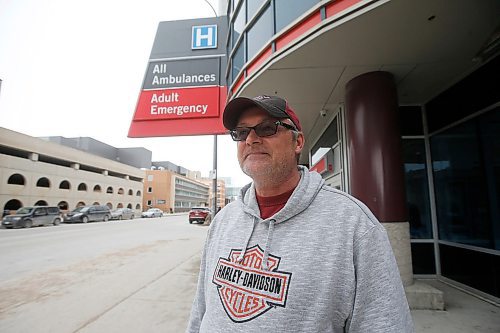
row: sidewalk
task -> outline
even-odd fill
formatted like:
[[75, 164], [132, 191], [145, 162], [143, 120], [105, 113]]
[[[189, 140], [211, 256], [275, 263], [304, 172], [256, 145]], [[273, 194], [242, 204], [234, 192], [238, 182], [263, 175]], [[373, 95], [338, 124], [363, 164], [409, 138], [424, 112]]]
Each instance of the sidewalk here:
[[[176, 333], [185, 331], [195, 291], [198, 275], [200, 261], [198, 253], [145, 286], [94, 320], [88, 326], [76, 331], [80, 333], [94, 333], [107, 332], [111, 333], [146, 332]], [[445, 299], [446, 311], [412, 310], [416, 333], [500, 333], [500, 308], [436, 280], [425, 280], [425, 282], [443, 291]]]
[[496, 333], [500, 332], [500, 308], [494, 305], [459, 290], [439, 281], [433, 280], [423, 280], [428, 284], [444, 292], [445, 305], [446, 311], [416, 310], [412, 310], [412, 314], [415, 326], [415, 332], [420, 333], [471, 333], [475, 332], [480, 333]]
[[[196, 255], [190, 260], [139, 293], [135, 296], [143, 300], [150, 298], [154, 302], [142, 304], [146, 307], [139, 310], [137, 307], [128, 308], [128, 304], [124, 304], [129, 312], [127, 316], [144, 322], [139, 327], [149, 327], [150, 332], [184, 332], [186, 327], [195, 290], [198, 275], [199, 259]], [[500, 333], [500, 308], [492, 304], [436, 280], [423, 280], [427, 283], [444, 292], [446, 311], [416, 310], [412, 311], [416, 333]], [[130, 323], [128, 323], [121, 332], [134, 331], [130, 329]], [[157, 322], [152, 331], [151, 324], [163, 317], [163, 321]], [[145, 317], [137, 316], [137, 310], [144, 313]], [[117, 316], [114, 322], [124, 319]], [[152, 293], [149, 297], [145, 297], [144, 293]]]

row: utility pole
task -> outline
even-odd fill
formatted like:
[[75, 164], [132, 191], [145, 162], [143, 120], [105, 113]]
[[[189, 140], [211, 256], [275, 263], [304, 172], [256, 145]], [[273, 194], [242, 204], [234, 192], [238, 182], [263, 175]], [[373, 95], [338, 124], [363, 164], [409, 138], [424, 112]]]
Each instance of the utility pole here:
[[214, 135], [214, 141], [213, 162], [213, 205], [212, 203], [213, 211], [214, 216], [217, 212], [217, 135]]
[[[212, 189], [213, 196], [213, 200], [212, 207], [214, 216], [217, 212], [217, 159], [217, 135], [214, 135], [214, 139], [213, 160], [213, 191]], [[216, 10], [214, 8], [208, 0], [204, 0], [210, 7], [214, 13], [215, 17], [218, 17]]]

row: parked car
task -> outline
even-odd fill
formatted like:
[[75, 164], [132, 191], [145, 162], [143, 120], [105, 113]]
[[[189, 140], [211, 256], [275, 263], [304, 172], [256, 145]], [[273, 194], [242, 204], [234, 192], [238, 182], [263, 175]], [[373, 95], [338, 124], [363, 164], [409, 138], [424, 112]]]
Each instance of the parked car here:
[[111, 210], [111, 214], [110, 219], [122, 220], [123, 219], [133, 219], [135, 216], [135, 211], [129, 208], [119, 208], [112, 211]]
[[212, 218], [212, 214], [211, 210], [207, 207], [193, 207], [189, 212], [189, 223], [191, 224], [194, 222], [199, 222], [207, 224], [210, 224]]
[[163, 211], [157, 208], [151, 208], [144, 212], [142, 212], [141, 217], [151, 218], [156, 217], [162, 217], [163, 215]]
[[6, 228], [15, 228], [20, 227], [29, 228], [33, 226], [52, 225], [59, 225], [62, 219], [60, 211], [58, 207], [44, 206], [34, 206], [32, 207], [23, 207], [17, 210], [14, 215], [9, 215], [5, 216], [2, 220], [2, 226]]
[[64, 222], [69, 223], [75, 222], [79, 222], [86, 223], [92, 221], [108, 221], [111, 215], [109, 207], [105, 205], [95, 205], [91, 206], [81, 206], [66, 214], [64, 218]]

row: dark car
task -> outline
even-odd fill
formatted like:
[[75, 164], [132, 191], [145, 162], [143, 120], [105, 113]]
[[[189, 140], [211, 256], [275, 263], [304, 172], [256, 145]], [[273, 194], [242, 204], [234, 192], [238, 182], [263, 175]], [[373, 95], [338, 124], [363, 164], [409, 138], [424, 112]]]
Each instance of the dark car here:
[[64, 218], [64, 222], [69, 223], [76, 222], [80, 222], [85, 223], [93, 221], [109, 221], [111, 214], [109, 207], [104, 205], [94, 205], [92, 206], [81, 206], [66, 214]]
[[207, 207], [193, 207], [189, 212], [189, 223], [197, 222], [201, 223], [210, 224], [212, 216], [211, 210]]
[[119, 208], [117, 209], [112, 211], [111, 214], [110, 219], [122, 220], [123, 219], [134, 219], [135, 215], [135, 211], [129, 208]]
[[2, 226], [6, 228], [16, 228], [20, 227], [29, 228], [33, 226], [52, 225], [59, 225], [62, 219], [60, 211], [58, 207], [44, 206], [35, 206], [31, 207], [23, 207], [17, 210], [15, 215], [8, 215], [3, 218], [2, 222]]

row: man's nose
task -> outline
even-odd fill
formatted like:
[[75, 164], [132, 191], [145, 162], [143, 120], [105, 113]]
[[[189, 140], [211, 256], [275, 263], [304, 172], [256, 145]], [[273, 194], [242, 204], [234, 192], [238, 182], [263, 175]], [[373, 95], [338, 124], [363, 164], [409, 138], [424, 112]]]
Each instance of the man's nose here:
[[259, 143], [261, 142], [261, 138], [256, 134], [255, 129], [250, 129], [250, 131], [245, 141], [246, 141], [246, 144], [251, 145], [255, 143]]

